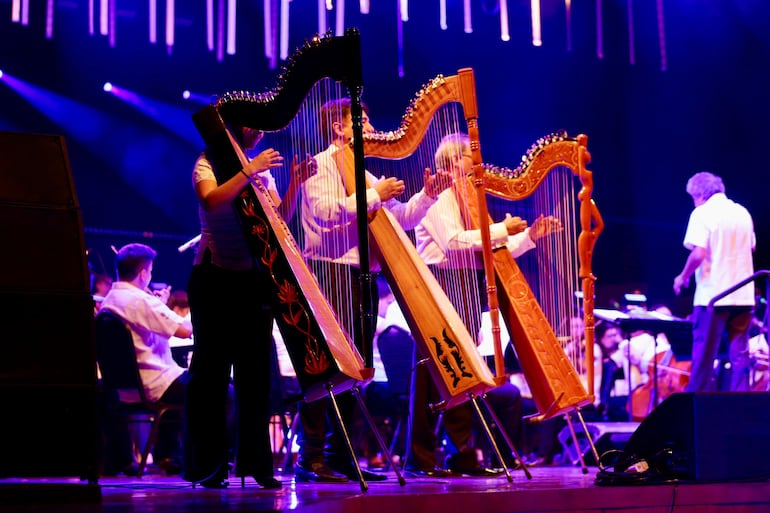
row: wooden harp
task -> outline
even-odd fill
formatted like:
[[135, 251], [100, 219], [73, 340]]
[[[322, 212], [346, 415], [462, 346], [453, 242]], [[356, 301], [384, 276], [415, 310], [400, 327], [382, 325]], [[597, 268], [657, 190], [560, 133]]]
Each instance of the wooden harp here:
[[[386, 278], [409, 324], [413, 336], [422, 354], [426, 356], [430, 373], [442, 399], [438, 407], [450, 408], [499, 385], [488, 366], [476, 349], [476, 336], [470, 333], [453, 305], [415, 248], [413, 242], [384, 207], [369, 217], [369, 237], [373, 255], [379, 260]], [[376, 165], [373, 159], [398, 160], [412, 154], [423, 139], [432, 117], [440, 106], [452, 102], [461, 103], [465, 109], [469, 131], [477, 136], [474, 77], [472, 69], [464, 69], [454, 76], [436, 78], [421, 90], [408, 110], [400, 131], [363, 135], [364, 152], [370, 164]], [[338, 155], [338, 166], [346, 175], [345, 184], [354, 183], [350, 174], [352, 153], [350, 148], [344, 148]], [[480, 152], [476, 160], [481, 163]]]
[[[300, 249], [285, 221], [281, 218], [266, 189], [258, 183], [253, 187], [246, 187], [234, 204], [251, 253], [270, 275], [271, 289], [265, 292], [276, 315], [276, 320], [294, 367], [306, 401], [313, 401], [327, 396], [329, 387], [333, 386], [336, 394], [371, 380], [373, 371], [366, 368], [348, 333], [340, 326], [335, 314], [305, 262]], [[340, 37], [315, 37], [292, 57], [274, 89], [268, 92], [256, 94], [245, 92], [228, 93], [193, 115], [193, 120], [203, 138], [220, 184], [244, 167], [246, 156], [229, 131], [228, 126], [243, 126], [265, 131], [281, 131], [302, 111], [303, 102], [313, 87], [325, 78], [340, 82], [346, 86], [360, 109], [361, 70], [359, 34], [352, 30]]]
[[[594, 402], [594, 277], [591, 264], [594, 245], [604, 226], [600, 213], [592, 198], [593, 176], [586, 166], [590, 159], [585, 135], [570, 137], [565, 133], [557, 133], [540, 139], [529, 149], [518, 167], [512, 169], [485, 164], [483, 175], [484, 188], [489, 195], [507, 201], [502, 207], [510, 207], [510, 201], [515, 201], [516, 213], [532, 221], [542, 211], [556, 215], [564, 225], [564, 231], [551, 247], [543, 240], [544, 251], [559, 268], [554, 271], [534, 254], [529, 255], [534, 276], [521, 272], [527, 261], [519, 265], [503, 247], [493, 251], [496, 276], [500, 290], [500, 305], [525, 377], [539, 412], [536, 418], [545, 419]], [[579, 315], [581, 308], [584, 325], [584, 338], [575, 337], [566, 321]], [[534, 197], [539, 188], [542, 196], [527, 204], [523, 200]], [[490, 201], [492, 211], [501, 204]]]

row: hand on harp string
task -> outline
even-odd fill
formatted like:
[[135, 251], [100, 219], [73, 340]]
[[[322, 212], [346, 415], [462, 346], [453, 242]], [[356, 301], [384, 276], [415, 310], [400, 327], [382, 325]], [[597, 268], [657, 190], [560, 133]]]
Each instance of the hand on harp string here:
[[387, 178], [383, 176], [373, 187], [379, 195], [381, 202], [385, 202], [401, 195], [405, 189], [404, 181], [393, 177]]
[[451, 186], [453, 182], [453, 178], [451, 173], [440, 169], [437, 170], [435, 174], [432, 173], [430, 168], [426, 168], [424, 174], [424, 188], [426, 195], [433, 199], [437, 198], [440, 193]]
[[299, 158], [296, 154], [292, 159], [290, 173], [291, 180], [301, 184], [305, 182], [309, 178], [317, 173], [318, 169], [317, 162], [313, 156], [309, 154], [306, 154], [306, 158], [301, 162], [299, 162]]
[[244, 167], [243, 172], [253, 180], [256, 174], [260, 173], [273, 168], [280, 167], [283, 163], [283, 158], [280, 153], [272, 148], [269, 148], [261, 152]]
[[507, 212], [503, 222], [507, 230], [508, 235], [514, 235], [523, 231], [526, 229], [528, 224], [527, 221], [517, 216], [512, 216]]
[[563, 230], [563, 226], [560, 220], [553, 216], [546, 216], [542, 214], [531, 224], [529, 234], [530, 238], [534, 241], [551, 234], [559, 232]]

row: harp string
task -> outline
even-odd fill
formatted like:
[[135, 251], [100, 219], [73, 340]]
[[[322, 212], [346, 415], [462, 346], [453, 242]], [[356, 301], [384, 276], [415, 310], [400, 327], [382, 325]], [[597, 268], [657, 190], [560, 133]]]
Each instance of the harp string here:
[[[284, 156], [284, 166], [278, 170], [273, 172], [281, 197], [285, 197], [291, 181], [291, 162], [296, 154], [299, 164], [310, 155], [312, 157], [326, 149], [329, 143], [322, 134], [319, 115], [321, 106], [328, 101], [339, 99], [345, 96], [343, 86], [338, 82], [329, 78], [324, 78], [314, 85], [302, 103], [297, 115], [284, 129], [266, 133], [255, 153], [271, 146]], [[333, 307], [337, 321], [347, 333], [354, 333], [353, 312], [357, 305], [352, 304], [352, 285], [347, 277], [339, 276], [316, 275], [322, 293]], [[304, 233], [300, 211], [301, 200], [301, 186], [297, 198], [297, 206], [293, 216], [286, 221], [300, 248], [305, 248]], [[341, 249], [350, 246], [350, 237], [334, 238], [332, 252], [337, 255]], [[311, 265], [311, 270], [315, 273], [320, 272]], [[323, 269], [323, 273], [333, 272]]]
[[[455, 103], [449, 103], [438, 108], [428, 125], [423, 139], [412, 155], [399, 160], [367, 159], [367, 168], [378, 176], [393, 176], [404, 180], [406, 189], [403, 198], [407, 198], [422, 189], [425, 169], [427, 168], [434, 172], [441, 167], [446, 167], [436, 162], [435, 153], [445, 136], [460, 132], [467, 133], [466, 124], [461, 107]], [[475, 271], [479, 266], [479, 256], [472, 250], [467, 251], [454, 251], [447, 254], [447, 262], [443, 267], [450, 269], [463, 269], [471, 271], [460, 274], [451, 273], [451, 279], [439, 279], [447, 296], [465, 323], [474, 340], [478, 343], [480, 322], [483, 306], [486, 302]], [[461, 180], [454, 184], [461, 196], [476, 193], [467, 181]], [[462, 158], [461, 150], [458, 146], [456, 157]], [[414, 233], [410, 231], [409, 235], [414, 243]]]
[[[507, 211], [526, 219], [530, 226], [541, 215], [552, 215], [561, 221], [563, 230], [535, 241], [536, 248], [518, 257], [517, 262], [564, 351], [579, 377], [584, 387], [588, 388], [588, 365], [585, 348], [585, 323], [583, 319], [582, 302], [577, 293], [581, 290], [577, 242], [580, 231], [578, 192], [580, 188], [580, 180], [571, 169], [565, 166], [557, 166], [550, 170], [535, 190], [529, 196], [512, 201], [500, 197], [490, 198], [490, 212], [497, 218]], [[593, 382], [593, 388], [598, 393], [598, 383]]]

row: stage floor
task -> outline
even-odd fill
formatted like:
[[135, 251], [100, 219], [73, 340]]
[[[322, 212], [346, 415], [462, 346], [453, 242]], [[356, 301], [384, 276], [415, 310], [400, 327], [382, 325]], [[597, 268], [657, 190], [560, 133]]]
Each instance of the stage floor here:
[[597, 467], [590, 467], [587, 475], [576, 467], [537, 467], [531, 469], [533, 478], [529, 481], [521, 470], [512, 472], [513, 482], [508, 482], [505, 476], [492, 479], [468, 477], [441, 479], [407, 477], [405, 486], [400, 486], [393, 472], [389, 472], [387, 481], [369, 483], [367, 492], [362, 492], [358, 483], [340, 484], [295, 484], [290, 476], [278, 476], [285, 486], [279, 490], [263, 490], [252, 482], [241, 488], [239, 480], [231, 480], [229, 488], [222, 490], [194, 489], [180, 478], [149, 475], [142, 478], [102, 478], [97, 485], [87, 485], [76, 480], [56, 479], [0, 479], [0, 511], [75, 513], [246, 512], [289, 511], [316, 513], [391, 513], [412, 511], [449, 513], [580, 512], [602, 512], [717, 513], [770, 512], [770, 482], [687, 483], [621, 486], [596, 486]]

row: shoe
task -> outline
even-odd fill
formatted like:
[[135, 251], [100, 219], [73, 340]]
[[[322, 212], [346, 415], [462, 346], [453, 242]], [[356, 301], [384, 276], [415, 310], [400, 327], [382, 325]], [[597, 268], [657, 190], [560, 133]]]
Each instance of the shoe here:
[[411, 469], [407, 468], [406, 470], [412, 474], [419, 477], [439, 478], [443, 478], [460, 477], [460, 474], [448, 469], [444, 469], [436, 467], [430, 469]]
[[377, 456], [370, 457], [367, 462], [367, 468], [370, 470], [383, 470], [386, 468], [386, 464], [381, 455], [375, 455]]
[[334, 471], [323, 463], [312, 463], [309, 469], [303, 464], [298, 463], [295, 467], [295, 478], [296, 482], [336, 483], [344, 483], [350, 480], [343, 474]]
[[273, 477], [271, 476], [264, 478], [259, 478], [255, 477], [255, 481], [264, 489], [278, 489], [282, 487], [282, 483]]
[[241, 479], [241, 488], [244, 488], [246, 483], [246, 477], [252, 477], [258, 485], [265, 489], [277, 489], [282, 487], [282, 483], [276, 479], [272, 476], [262, 477], [258, 477], [250, 474], [244, 475], [235, 475]]
[[[374, 473], [367, 470], [361, 469], [361, 473], [365, 481], [371, 481], [375, 482], [387, 480], [387, 476], [381, 473]], [[354, 481], [359, 481], [359, 477], [358, 472], [353, 468], [348, 469], [335, 469], [335, 472], [338, 472], [346, 476], [349, 480]]]
[[226, 479], [223, 479], [215, 476], [211, 478], [204, 480], [199, 483], [202, 487], [210, 489], [224, 489], [228, 487], [229, 483]]
[[177, 475], [181, 473], [181, 465], [177, 461], [170, 457], [159, 460], [158, 467], [168, 476]]
[[535, 467], [552, 466], [554, 465], [554, 461], [553, 457], [539, 457], [532, 461], [528, 463], [528, 467]]
[[481, 465], [477, 465], [473, 467], [454, 467], [450, 469], [455, 473], [466, 475], [474, 477], [495, 477], [500, 475], [504, 473], [504, 469], [498, 468], [492, 468], [482, 467]]

